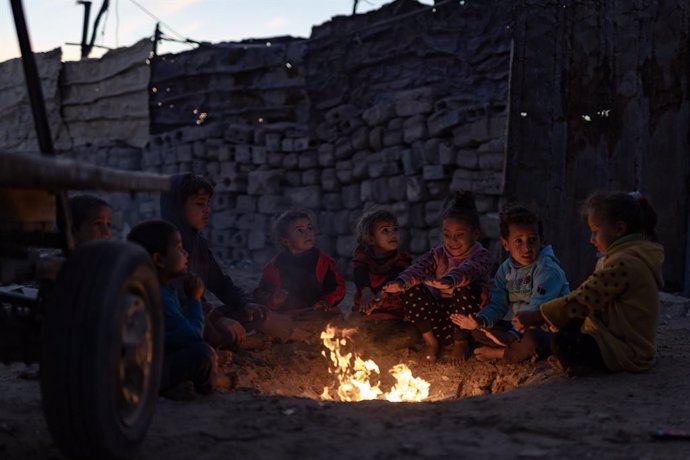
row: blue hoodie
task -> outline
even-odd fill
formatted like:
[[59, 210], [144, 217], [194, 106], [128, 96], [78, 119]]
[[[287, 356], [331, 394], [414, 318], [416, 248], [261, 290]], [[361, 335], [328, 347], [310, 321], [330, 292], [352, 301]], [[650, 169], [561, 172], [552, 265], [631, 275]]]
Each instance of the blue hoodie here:
[[[247, 301], [247, 294], [232, 281], [230, 277], [224, 274], [214, 256], [209, 249], [207, 241], [201, 233], [188, 225], [183, 215], [184, 204], [182, 200], [180, 187], [183, 179], [192, 173], [187, 173], [170, 176], [170, 191], [162, 193], [160, 199], [161, 217], [177, 226], [181, 234], [183, 245], [188, 254], [188, 270], [200, 277], [208, 290], [212, 293], [227, 306], [236, 309], [242, 309]], [[182, 290], [176, 285], [179, 297], [184, 298]]]
[[476, 320], [483, 327], [491, 327], [497, 322], [503, 319], [509, 320], [514, 314], [524, 311], [538, 311], [541, 304], [569, 293], [569, 284], [550, 244], [542, 247], [535, 262], [527, 266], [520, 266], [510, 257], [502, 263], [495, 275], [493, 286], [490, 291], [489, 303], [477, 314]]
[[161, 285], [161, 296], [164, 314], [165, 344], [165, 349], [166, 353], [177, 351], [195, 343], [202, 342], [204, 321], [202, 307], [200, 302], [196, 300], [190, 301], [186, 310], [182, 309], [176, 293], [171, 289]]

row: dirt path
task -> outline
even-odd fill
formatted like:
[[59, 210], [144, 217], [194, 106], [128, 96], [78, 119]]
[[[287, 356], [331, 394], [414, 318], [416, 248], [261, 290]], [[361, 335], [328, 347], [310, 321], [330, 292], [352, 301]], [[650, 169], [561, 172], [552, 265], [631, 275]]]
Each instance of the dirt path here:
[[[431, 397], [437, 402], [400, 404], [377, 401], [357, 403], [319, 402], [318, 395], [331, 381], [317, 342], [308, 345], [278, 345], [269, 350], [236, 356], [233, 366], [239, 374], [239, 391], [222, 393], [190, 402], [173, 402], [160, 398], [154, 419], [138, 458], [143, 459], [306, 459], [494, 458], [499, 459], [525, 458], [690, 459], [690, 439], [659, 440], [650, 435], [659, 430], [683, 430], [690, 435], [690, 319], [682, 312], [683, 317], [665, 318], [660, 326], [657, 365], [647, 374], [598, 375], [568, 380], [545, 365], [514, 366], [479, 363], [472, 360], [461, 367], [421, 365], [418, 355], [375, 356], [384, 373], [387, 366], [400, 361], [407, 363], [414, 373], [432, 382]], [[62, 457], [53, 446], [42, 416], [38, 381], [19, 378], [26, 366], [0, 366], [0, 459], [41, 459]]]

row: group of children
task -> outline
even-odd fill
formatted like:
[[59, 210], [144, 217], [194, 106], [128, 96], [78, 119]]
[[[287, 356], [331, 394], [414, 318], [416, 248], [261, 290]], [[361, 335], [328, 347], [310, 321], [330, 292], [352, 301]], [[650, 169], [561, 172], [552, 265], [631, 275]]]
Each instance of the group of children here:
[[[500, 243], [508, 255], [491, 279], [496, 261], [480, 242], [481, 232], [478, 212], [471, 193], [455, 192], [448, 198], [440, 217], [442, 243], [415, 260], [399, 249], [400, 233], [395, 215], [382, 209], [365, 212], [357, 226], [357, 245], [351, 260], [356, 291], [352, 314], [363, 317], [363, 328], [375, 344], [409, 347], [423, 339], [426, 360], [459, 363], [474, 355], [477, 360], [499, 359], [512, 363], [548, 356], [553, 365], [570, 374], [596, 369], [644, 371], [654, 362], [663, 248], [655, 236], [656, 213], [640, 193], [600, 192], [591, 195], [581, 210], [591, 232], [591, 242], [601, 254], [594, 273], [573, 292], [551, 246], [545, 243], [543, 224], [532, 210], [515, 204], [500, 213]], [[311, 311], [330, 319], [339, 316], [346, 285], [333, 259], [315, 246], [315, 233], [309, 212], [298, 210], [285, 211], [273, 222], [273, 237], [282, 250], [265, 265], [258, 287], [249, 295], [224, 274], [201, 232], [208, 223], [212, 186], [205, 178], [192, 174], [173, 175], [169, 192], [161, 194], [161, 220], [144, 222], [134, 227], [127, 238], [147, 249], [159, 274], [165, 318], [165, 355], [161, 388], [163, 393], [191, 383], [197, 393], [207, 393], [225, 382], [217, 370], [214, 348], [233, 350], [248, 344], [254, 332], [286, 340], [295, 337], [281, 312]], [[76, 241], [110, 238], [110, 211], [106, 202], [84, 195], [70, 200]], [[217, 300], [213, 305], [208, 290]]]

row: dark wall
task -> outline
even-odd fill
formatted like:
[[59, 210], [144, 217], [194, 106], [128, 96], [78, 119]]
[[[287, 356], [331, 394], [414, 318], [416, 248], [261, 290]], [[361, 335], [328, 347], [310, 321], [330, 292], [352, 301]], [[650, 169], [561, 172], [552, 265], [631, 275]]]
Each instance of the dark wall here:
[[639, 190], [651, 198], [659, 215], [659, 235], [666, 248], [665, 276], [668, 290], [680, 290], [685, 282], [688, 224], [688, 177], [690, 170], [690, 109], [688, 96], [690, 72], [690, 2], [670, 0], [642, 1], [623, 0], [575, 1], [526, 0], [517, 3], [515, 19], [515, 46], [511, 85], [506, 195], [534, 203], [541, 211], [546, 222], [548, 234], [573, 282], [579, 282], [593, 269], [595, 253], [588, 243], [588, 233], [578, 216], [578, 208], [589, 193], [597, 189]]

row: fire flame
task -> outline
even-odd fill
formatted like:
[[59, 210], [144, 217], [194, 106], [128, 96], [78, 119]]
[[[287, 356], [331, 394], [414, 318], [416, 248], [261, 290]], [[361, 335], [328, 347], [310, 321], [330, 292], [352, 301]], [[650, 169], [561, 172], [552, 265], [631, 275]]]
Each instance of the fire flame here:
[[[344, 353], [343, 348], [356, 329], [337, 329], [329, 324], [320, 336], [324, 345], [329, 351], [328, 356], [326, 350], [322, 351], [322, 355], [331, 361], [332, 365], [328, 372], [337, 376], [339, 387], [335, 390], [340, 401], [360, 401], [378, 399], [385, 399], [392, 402], [415, 401], [421, 401], [428, 397], [430, 384], [421, 378], [415, 378], [409, 368], [404, 364], [398, 364], [389, 370], [397, 382], [391, 390], [384, 394], [380, 387], [379, 377], [380, 373], [378, 365], [372, 360], [364, 360], [356, 353], [350, 352]], [[333, 400], [329, 387], [325, 387], [320, 399], [327, 400]], [[372, 385], [372, 380], [376, 381]]]

